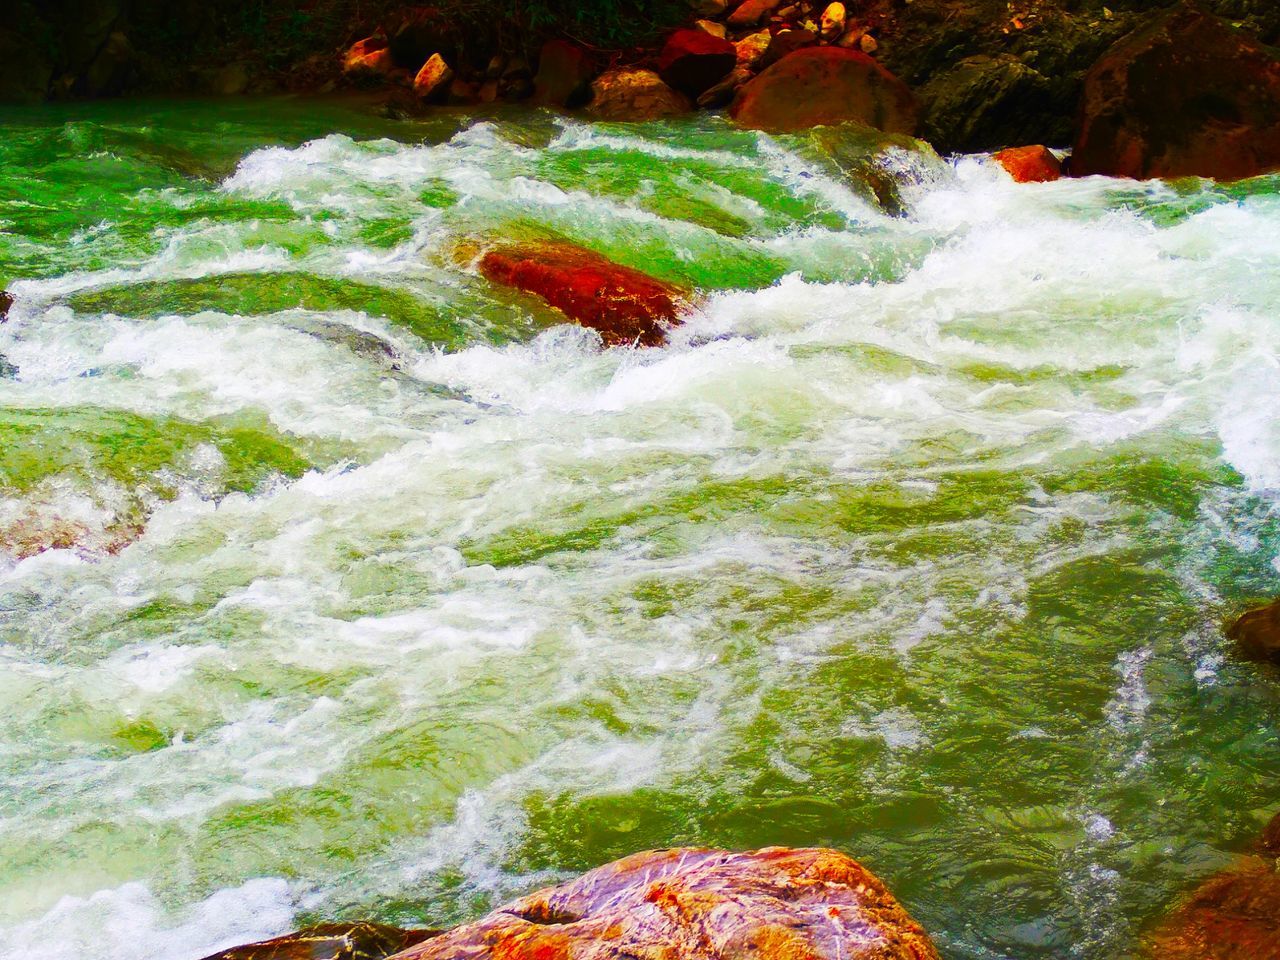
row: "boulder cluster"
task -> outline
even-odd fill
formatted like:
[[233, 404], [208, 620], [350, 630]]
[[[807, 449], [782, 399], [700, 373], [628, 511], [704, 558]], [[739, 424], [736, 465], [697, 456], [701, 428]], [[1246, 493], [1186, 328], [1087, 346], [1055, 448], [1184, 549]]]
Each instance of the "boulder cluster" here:
[[[653, 120], [704, 109], [724, 109], [742, 126], [779, 132], [854, 121], [892, 133], [929, 135], [940, 149], [1004, 149], [995, 158], [1020, 182], [1044, 182], [1066, 172], [1075, 175], [1248, 177], [1280, 166], [1280, 59], [1274, 50], [1190, 0], [1146, 18], [1096, 54], [1071, 88], [1078, 102], [1071, 160], [1066, 170], [1046, 148], [1015, 139], [1020, 132], [1044, 130], [1043, 118], [1061, 113], [1062, 88], [1051, 93], [1043, 74], [1013, 54], [967, 57], [915, 89], [880, 60], [880, 30], [892, 31], [899, 21], [886, 19], [876, 0], [849, 3], [806, 0], [697, 0], [688, 24], [670, 33], [658, 47], [602, 57], [594, 50], [565, 39], [549, 40], [533, 55], [478, 55], [439, 10], [407, 7], [390, 26], [354, 43], [343, 57], [343, 72], [352, 83], [386, 83], [401, 90], [394, 109], [411, 111], [432, 104], [474, 105], [502, 100], [584, 111], [601, 121]], [[1013, 17], [1007, 31], [1033, 31], [1035, 19]]]

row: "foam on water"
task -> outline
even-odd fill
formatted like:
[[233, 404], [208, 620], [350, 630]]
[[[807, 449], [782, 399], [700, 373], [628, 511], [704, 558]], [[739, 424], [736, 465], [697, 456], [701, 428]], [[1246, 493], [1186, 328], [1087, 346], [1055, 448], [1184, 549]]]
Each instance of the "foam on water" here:
[[[126, 512], [142, 529], [114, 551], [59, 548], [0, 567], [0, 778], [0, 956], [192, 958], [314, 918], [368, 916], [410, 924], [457, 922], [502, 898], [639, 848], [674, 843], [836, 843], [869, 862], [956, 957], [1115, 957], [1184, 884], [1192, 864], [1212, 863], [1240, 828], [1226, 812], [1263, 806], [1280, 705], [1224, 654], [1217, 619], [1241, 598], [1272, 590], [1280, 538], [1280, 434], [1276, 433], [1280, 212], [1270, 193], [1087, 180], [1017, 187], [989, 163], [878, 144], [865, 159], [893, 177], [904, 215], [882, 213], [819, 141], [748, 134], [722, 125], [595, 126], [534, 115], [480, 121], [418, 143], [402, 128], [252, 149], [217, 186], [153, 189], [129, 200], [168, 225], [175, 210], [202, 209], [123, 264], [84, 263], [8, 284], [19, 298], [0, 343], [20, 375], [0, 382], [0, 409], [141, 417], [80, 428], [95, 454], [80, 476], [0, 492], [0, 525], [31, 510], [104, 531]], [[662, 349], [602, 351], [595, 336], [479, 279], [460, 249], [558, 235], [699, 289], [698, 302]], [[373, 283], [459, 324], [458, 337], [430, 342], [373, 304], [226, 310], [129, 306], [145, 283], [245, 273]], [[303, 466], [228, 487], [236, 450], [217, 430], [240, 421], [309, 457]], [[165, 417], [212, 432], [139, 478], [114, 469], [134, 432], [175, 430]], [[103, 210], [83, 245], [110, 244], [129, 210]], [[83, 307], [84, 292], [114, 294], [110, 312]], [[353, 350], [348, 330], [389, 349]]]

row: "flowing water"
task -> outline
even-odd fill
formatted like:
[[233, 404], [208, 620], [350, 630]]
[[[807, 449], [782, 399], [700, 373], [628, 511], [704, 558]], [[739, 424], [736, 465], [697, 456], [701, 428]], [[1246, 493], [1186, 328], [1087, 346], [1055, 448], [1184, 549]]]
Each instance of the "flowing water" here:
[[[1127, 958], [1148, 922], [1249, 842], [1280, 802], [1280, 686], [1273, 671], [1235, 661], [1221, 631], [1225, 617], [1276, 592], [1280, 524], [1280, 177], [1229, 186], [1089, 180], [1017, 187], [985, 163], [844, 131], [774, 139], [712, 120], [596, 127], [533, 112], [392, 122], [343, 104], [237, 101], [7, 109], [0, 118], [0, 278], [17, 300], [0, 332], [0, 950], [3, 960], [185, 960], [325, 917], [440, 925], [471, 918], [505, 898], [638, 849], [675, 844], [838, 846], [881, 874], [951, 958]], [[607, 350], [530, 298], [492, 287], [470, 267], [476, 251], [499, 240], [563, 237], [700, 292], [700, 302], [664, 349]]]

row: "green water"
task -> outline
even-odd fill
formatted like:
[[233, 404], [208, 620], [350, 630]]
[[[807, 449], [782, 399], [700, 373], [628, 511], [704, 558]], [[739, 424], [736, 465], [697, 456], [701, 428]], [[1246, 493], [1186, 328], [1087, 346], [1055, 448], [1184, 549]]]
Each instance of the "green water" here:
[[[183, 960], [328, 917], [436, 925], [463, 921], [514, 895], [638, 849], [675, 844], [838, 846], [880, 873], [951, 958], [1123, 958], [1172, 900], [1244, 848], [1280, 805], [1280, 685], [1274, 671], [1234, 660], [1221, 624], [1249, 603], [1280, 593], [1280, 182], [1137, 184], [1098, 179], [1018, 187], [988, 166], [845, 130], [771, 139], [710, 119], [645, 126], [591, 126], [531, 112], [395, 123], [350, 104], [275, 100], [4, 109], [0, 117], [0, 279], [17, 297], [0, 339], [0, 958]], [[667, 348], [607, 351], [528, 297], [491, 287], [469, 265], [485, 243], [563, 237], [700, 292], [700, 302]]]

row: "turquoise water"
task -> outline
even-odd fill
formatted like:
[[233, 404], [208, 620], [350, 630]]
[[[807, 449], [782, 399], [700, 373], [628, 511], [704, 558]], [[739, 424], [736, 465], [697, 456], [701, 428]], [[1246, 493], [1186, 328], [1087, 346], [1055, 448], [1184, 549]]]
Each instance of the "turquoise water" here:
[[[674, 844], [838, 846], [879, 873], [952, 958], [1129, 958], [1146, 923], [1251, 841], [1280, 803], [1280, 691], [1274, 671], [1233, 660], [1222, 622], [1280, 587], [1280, 181], [1136, 183], [1095, 179], [1018, 187], [979, 158], [941, 159], [916, 143], [836, 130], [776, 139], [707, 119], [638, 126], [591, 125], [529, 112], [388, 122], [346, 102], [249, 101], [8, 108], [0, 116], [0, 280], [17, 298], [0, 336], [0, 958], [189, 960], [323, 917], [440, 925], [472, 918], [503, 899], [638, 849]], [[565, 238], [700, 292], [698, 304], [664, 349], [608, 351], [528, 297], [489, 286], [471, 266], [488, 243]]]

